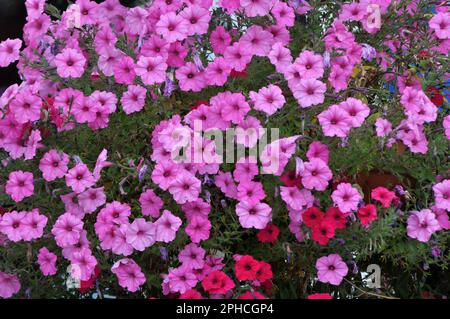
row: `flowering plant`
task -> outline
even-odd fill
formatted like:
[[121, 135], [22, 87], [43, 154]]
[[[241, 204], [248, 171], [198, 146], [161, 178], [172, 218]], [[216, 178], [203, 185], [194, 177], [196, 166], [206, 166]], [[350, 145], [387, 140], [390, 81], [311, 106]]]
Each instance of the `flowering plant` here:
[[26, 0], [28, 15], [22, 39], [0, 41], [0, 68], [16, 63], [23, 83], [10, 86], [0, 98], [0, 297], [39, 297], [252, 298], [329, 298], [442, 296], [448, 294], [449, 228], [450, 180], [448, 161], [450, 126], [448, 103], [450, 12], [444, 2], [421, 0], [365, 0], [340, 2], [312, 0], [166, 0], [140, 1], [128, 9], [117, 0], [102, 1], [78, 0], [62, 12], [42, 0]]

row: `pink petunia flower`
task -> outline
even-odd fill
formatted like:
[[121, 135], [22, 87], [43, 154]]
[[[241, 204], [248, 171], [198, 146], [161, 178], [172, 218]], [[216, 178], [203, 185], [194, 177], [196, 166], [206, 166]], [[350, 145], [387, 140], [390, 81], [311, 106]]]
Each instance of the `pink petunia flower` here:
[[323, 57], [308, 50], [304, 50], [295, 61], [295, 64], [298, 65], [298, 71], [301, 72], [303, 78], [308, 79], [316, 79], [322, 77], [324, 72], [324, 68]]
[[182, 264], [182, 266], [184, 266], [190, 269], [200, 269], [204, 267], [205, 250], [194, 243], [190, 243], [183, 248], [178, 255], [178, 259]]
[[41, 98], [33, 94], [29, 90], [25, 90], [18, 93], [15, 97], [10, 103], [10, 108], [13, 115], [15, 119], [18, 123], [22, 124], [26, 123], [30, 121], [32, 122], [36, 121], [40, 119], [42, 102]]
[[148, 222], [142, 218], [137, 218], [127, 227], [126, 232], [126, 241], [135, 249], [139, 251], [144, 251], [148, 247], [152, 246], [156, 240], [156, 226], [153, 222]]
[[314, 189], [320, 191], [324, 191], [327, 187], [329, 182], [332, 178], [332, 173], [327, 164], [322, 160], [318, 158], [314, 158], [304, 164], [304, 169], [301, 174], [302, 178], [302, 183], [305, 188], [310, 189]]
[[270, 116], [274, 114], [277, 110], [283, 107], [286, 101], [282, 93], [281, 89], [277, 86], [272, 84], [267, 87], [261, 88], [257, 93], [253, 91], [250, 92], [249, 95], [254, 105], [254, 109], [264, 112]]
[[332, 194], [331, 196], [334, 204], [337, 205], [340, 210], [345, 213], [352, 211], [356, 211], [359, 203], [362, 198], [358, 190], [349, 183], [340, 183]]
[[249, 204], [255, 204], [259, 202], [265, 198], [266, 194], [264, 190], [261, 182], [256, 182], [248, 180], [241, 180], [237, 188], [237, 199], [242, 202], [245, 202]]
[[369, 107], [361, 101], [357, 99], [353, 98], [348, 98], [348, 99], [341, 103], [340, 102], [340, 107], [342, 107], [343, 111], [344, 109], [351, 120], [351, 124], [353, 128], [357, 128], [361, 126], [364, 122], [364, 121], [367, 117], [369, 115], [370, 111]]
[[164, 210], [161, 216], [154, 224], [156, 227], [156, 241], [168, 243], [174, 240], [176, 236], [176, 234], [182, 223], [181, 219], [173, 214], [168, 210]]
[[270, 206], [264, 203], [257, 203], [239, 202], [236, 207], [236, 213], [239, 218], [240, 224], [245, 228], [249, 228], [264, 229], [271, 220], [272, 218], [272, 210]]
[[99, 187], [101, 188], [90, 188], [83, 192], [78, 195], [78, 202], [79, 206], [83, 209], [84, 213], [88, 214], [92, 213], [99, 207], [103, 206], [106, 202], [106, 196], [104, 192], [104, 187]]
[[348, 135], [351, 128], [351, 124], [352, 120], [347, 114], [344, 110], [337, 105], [333, 105], [318, 115], [318, 119], [323, 131], [324, 135], [331, 137], [335, 136], [344, 138]]
[[211, 45], [214, 53], [219, 54], [224, 54], [224, 53], [227, 48], [231, 44], [231, 40], [232, 40], [230, 35], [225, 29], [223, 26], [218, 26], [211, 32], [210, 39]]
[[135, 261], [131, 259], [126, 258], [118, 261], [112, 266], [111, 271], [117, 276], [118, 280], [120, 286], [126, 289], [131, 292], [136, 292], [142, 284], [143, 285], [146, 281], [146, 276], [142, 273], [141, 268], [137, 265]]
[[337, 286], [342, 282], [343, 278], [347, 275], [348, 271], [348, 267], [342, 259], [338, 254], [332, 254], [319, 258], [316, 262], [316, 268], [318, 272], [317, 275], [320, 282], [327, 283]]
[[414, 238], [422, 242], [428, 242], [432, 234], [440, 229], [440, 227], [435, 215], [430, 209], [424, 209], [420, 211], [413, 211], [409, 217], [407, 221], [407, 235], [412, 238]]
[[194, 216], [190, 218], [188, 225], [185, 230], [189, 237], [193, 243], [198, 243], [202, 240], [206, 240], [210, 238], [211, 223], [207, 218], [199, 215], [194, 215]]
[[205, 85], [204, 73], [198, 69], [198, 68], [193, 62], [188, 62], [183, 66], [177, 69], [175, 73], [176, 78], [179, 82], [180, 89], [183, 91], [189, 91], [198, 92], [202, 90]]
[[371, 190], [371, 198], [381, 203], [383, 208], [389, 208], [389, 207], [396, 196], [395, 197], [395, 193], [383, 187], [377, 187]]
[[434, 194], [435, 198], [435, 204], [437, 208], [443, 209], [449, 211], [450, 211], [450, 179], [446, 179], [441, 182], [436, 184], [432, 187], [433, 189]]
[[389, 134], [392, 130], [392, 124], [387, 120], [382, 118], [378, 118], [375, 123], [376, 129], [376, 135], [379, 137], [384, 137]]
[[30, 172], [24, 172], [20, 170], [16, 171], [10, 173], [5, 189], [6, 193], [11, 196], [11, 198], [16, 202], [21, 202], [24, 198], [32, 196], [34, 192], [34, 185], [33, 174]]
[[244, 9], [245, 10], [245, 14], [249, 17], [264, 16], [268, 14], [271, 8], [273, 0], [240, 0], [240, 4]]
[[326, 85], [322, 82], [318, 80], [312, 79], [301, 79], [298, 84], [295, 88], [293, 92], [294, 96], [297, 100], [301, 108], [306, 108], [315, 105], [323, 103], [325, 97], [324, 93], [326, 92]]
[[290, 187], [280, 186], [280, 193], [281, 197], [288, 207], [298, 211], [302, 210], [306, 207], [312, 206], [314, 201], [314, 197], [309, 190], [304, 189], [300, 190], [297, 186]]
[[165, 61], [161, 56], [153, 57], [149, 57], [141, 56], [136, 64], [135, 69], [136, 74], [141, 77], [142, 81], [145, 85], [150, 85], [164, 83], [166, 76], [167, 64], [163, 61]]
[[442, 40], [449, 39], [450, 37], [450, 14], [447, 12], [439, 12], [434, 17], [430, 19], [429, 23], [430, 29], [434, 30], [435, 34], [438, 38]]
[[113, 68], [115, 81], [120, 84], [131, 85], [133, 84], [136, 75], [135, 70], [135, 65], [134, 61], [131, 57], [127, 56], [123, 56], [114, 66]]
[[328, 163], [329, 157], [329, 150], [327, 145], [322, 143], [318, 141], [313, 141], [309, 146], [306, 155], [309, 160], [311, 160], [315, 158], [321, 159], [323, 162]]
[[189, 5], [180, 12], [179, 14], [185, 21], [187, 32], [186, 30], [188, 36], [197, 35], [201, 35], [207, 33], [211, 16], [210, 11], [197, 5]]
[[198, 198], [201, 190], [201, 182], [194, 176], [187, 172], [185, 172], [180, 174], [173, 180], [168, 189], [172, 195], [174, 199], [178, 204], [182, 204], [193, 201]]
[[141, 111], [145, 105], [145, 102], [147, 91], [144, 87], [137, 85], [129, 85], [127, 90], [122, 96], [121, 101], [122, 107], [125, 113], [128, 114]]
[[194, 287], [198, 281], [195, 274], [193, 273], [191, 269], [186, 266], [182, 266], [173, 269], [169, 272], [168, 276], [170, 292], [174, 293], [178, 292], [182, 294]]
[[170, 43], [177, 41], [181, 41], [185, 39], [188, 35], [188, 26], [186, 20], [181, 17], [174, 12], [169, 12], [162, 15], [156, 25], [156, 32], [159, 34]]
[[160, 197], [157, 196], [152, 189], [148, 189], [140, 195], [139, 201], [143, 215], [147, 216], [151, 216], [156, 218], [160, 216], [160, 211], [164, 204]]

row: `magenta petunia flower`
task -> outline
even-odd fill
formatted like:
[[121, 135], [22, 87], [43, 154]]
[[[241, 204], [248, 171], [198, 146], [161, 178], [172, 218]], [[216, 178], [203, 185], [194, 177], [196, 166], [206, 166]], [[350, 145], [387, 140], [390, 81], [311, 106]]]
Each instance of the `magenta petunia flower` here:
[[227, 32], [223, 26], [218, 26], [211, 32], [210, 39], [211, 45], [214, 52], [214, 53], [219, 54], [224, 54], [225, 50], [228, 48], [231, 43], [231, 37], [229, 33]]
[[23, 221], [26, 215], [26, 212], [22, 212], [12, 211], [12, 212], [4, 214], [0, 220], [0, 232], [7, 236], [9, 240], [13, 242], [17, 242], [23, 240], [23, 232], [24, 226]]
[[52, 229], [52, 233], [55, 237], [56, 242], [60, 247], [64, 247], [76, 244], [80, 238], [83, 227], [83, 221], [80, 219], [69, 213], [66, 213], [60, 216], [59, 216], [57, 220]]
[[56, 150], [51, 150], [44, 154], [44, 155], [40, 161], [39, 167], [45, 180], [49, 182], [55, 180], [55, 179], [64, 177], [68, 170], [69, 156], [63, 152], [59, 152]]
[[57, 74], [63, 78], [80, 78], [83, 74], [85, 70], [86, 59], [81, 52], [75, 49], [69, 48], [65, 48], [60, 54], [56, 55], [54, 60], [57, 68]]
[[19, 39], [7, 39], [7, 40], [0, 42], [0, 67], [6, 67], [10, 65], [12, 63], [18, 60], [20, 56], [20, 49], [22, 45], [22, 41]]
[[89, 170], [85, 164], [80, 163], [75, 165], [72, 169], [69, 170], [65, 177], [65, 179], [67, 186], [71, 187], [74, 192], [79, 193], [83, 192], [87, 188], [91, 187], [95, 184], [95, 180], [92, 174]]
[[114, 66], [113, 68], [114, 72], [114, 77], [117, 83], [121, 84], [130, 85], [134, 83], [134, 80], [136, 76], [135, 69], [135, 65], [134, 61], [131, 57], [127, 56], [123, 56]]
[[245, 12], [245, 14], [249, 17], [264, 16], [268, 14], [270, 9], [271, 9], [273, 1], [271, 0], [241, 0], [240, 5], [244, 8]]
[[342, 259], [338, 254], [332, 254], [319, 258], [316, 262], [316, 268], [318, 272], [317, 275], [320, 282], [327, 283], [338, 286], [342, 282], [343, 278], [347, 275], [348, 271], [348, 267]]
[[318, 141], [313, 141], [309, 146], [306, 155], [309, 160], [316, 158], [320, 159], [326, 163], [328, 163], [329, 157], [329, 149], [327, 145], [322, 143]]
[[38, 252], [37, 261], [39, 265], [41, 271], [44, 276], [51, 276], [56, 274], [57, 270], [56, 266], [57, 256], [53, 253], [49, 251], [46, 247], [42, 247]]
[[185, 21], [187, 35], [191, 36], [196, 34], [199, 35], [205, 34], [208, 30], [209, 24], [211, 18], [211, 14], [208, 10], [197, 5], [189, 5], [180, 12], [179, 14]]
[[198, 198], [201, 190], [201, 182], [193, 175], [188, 172], [184, 172], [175, 177], [175, 180], [173, 180], [168, 189], [172, 195], [174, 199], [178, 204], [182, 204], [193, 201]]
[[42, 102], [41, 98], [33, 94], [27, 89], [18, 93], [15, 97], [10, 103], [10, 109], [15, 119], [18, 123], [22, 124], [26, 123], [30, 121], [32, 122], [36, 121], [40, 119]]
[[23, 240], [28, 241], [32, 241], [32, 240], [41, 238], [43, 235], [44, 229], [47, 224], [48, 218], [45, 216], [40, 214], [38, 209], [34, 209], [30, 212], [26, 212], [26, 213], [21, 221], [22, 227], [22, 236]]
[[443, 40], [448, 39], [450, 38], [450, 14], [447, 12], [439, 12], [434, 17], [430, 19], [429, 23], [430, 29], [434, 30], [435, 34], [438, 38]]
[[21, 202], [24, 198], [32, 196], [34, 192], [34, 183], [33, 174], [30, 172], [24, 172], [20, 170], [16, 171], [10, 173], [5, 189], [6, 193], [11, 196], [11, 198], [16, 202]]
[[5, 298], [9, 298], [13, 296], [14, 294], [18, 293], [21, 287], [20, 281], [19, 280], [17, 276], [13, 274], [9, 274], [4, 272], [0, 272], [0, 297]]
[[175, 73], [176, 78], [179, 82], [180, 89], [183, 91], [189, 91], [198, 92], [202, 90], [205, 86], [206, 81], [205, 81], [203, 72], [199, 70], [197, 66], [193, 62], [188, 62], [183, 66], [177, 69]]
[[251, 204], [255, 204], [263, 200], [266, 196], [262, 183], [244, 179], [240, 181], [239, 185], [237, 187], [237, 199], [242, 202], [245, 202]]

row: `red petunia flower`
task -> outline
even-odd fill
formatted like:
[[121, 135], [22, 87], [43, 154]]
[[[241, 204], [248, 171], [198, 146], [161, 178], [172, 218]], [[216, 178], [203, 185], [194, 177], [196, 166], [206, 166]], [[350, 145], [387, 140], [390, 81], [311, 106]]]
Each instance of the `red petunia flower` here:
[[246, 255], [241, 257], [235, 266], [236, 276], [240, 281], [251, 280], [255, 280], [256, 278], [256, 274], [260, 266], [258, 261], [253, 258], [252, 256]]
[[301, 176], [297, 176], [295, 171], [293, 170], [287, 172], [280, 177], [280, 181], [286, 186], [289, 187], [293, 187], [295, 186], [299, 188], [302, 188], [302, 180]]
[[319, 299], [333, 299], [331, 295], [328, 293], [314, 293], [316, 294], [312, 294], [307, 297], [307, 299], [312, 299], [310, 300]]
[[211, 294], [226, 294], [227, 292], [235, 287], [234, 283], [226, 274], [219, 270], [215, 270], [210, 273], [203, 279], [202, 284], [204, 290]]
[[270, 264], [263, 261], [262, 261], [258, 263], [258, 268], [256, 272], [256, 279], [260, 282], [264, 282], [273, 278], [273, 274], [271, 269], [271, 265]]
[[323, 219], [320, 224], [312, 228], [312, 239], [320, 245], [324, 246], [328, 244], [329, 240], [335, 236], [335, 230], [334, 223], [328, 219]]
[[330, 207], [325, 214], [325, 219], [329, 220], [333, 225], [335, 229], [345, 229], [346, 225], [346, 219], [347, 215], [340, 211], [338, 207]]
[[276, 226], [272, 224], [268, 224], [266, 227], [258, 232], [257, 237], [260, 242], [268, 243], [269, 242], [273, 242], [277, 240], [279, 233], [279, 228]]
[[324, 218], [325, 216], [323, 212], [317, 208], [315, 207], [310, 207], [303, 212], [302, 217], [303, 223], [307, 226], [311, 228], [312, 228], [319, 225]]

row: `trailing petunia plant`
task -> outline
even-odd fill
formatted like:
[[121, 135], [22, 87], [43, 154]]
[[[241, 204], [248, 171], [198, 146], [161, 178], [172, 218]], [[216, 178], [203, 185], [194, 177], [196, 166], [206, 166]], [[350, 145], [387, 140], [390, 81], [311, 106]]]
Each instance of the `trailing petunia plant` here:
[[26, 0], [27, 18], [22, 39], [0, 39], [0, 68], [16, 63], [22, 82], [8, 87], [0, 99], [0, 297], [5, 298], [338, 298], [442, 298], [449, 293], [450, 166], [449, 161], [450, 118], [448, 102], [450, 30], [450, 11], [445, 1], [411, 0], [308, 1], [304, 0], [167, 0], [139, 1], [127, 8], [117, 0], [97, 1], [77, 0], [62, 12], [44, 0]]

